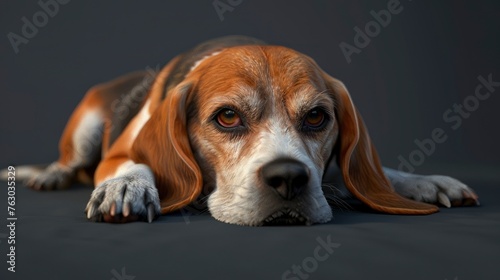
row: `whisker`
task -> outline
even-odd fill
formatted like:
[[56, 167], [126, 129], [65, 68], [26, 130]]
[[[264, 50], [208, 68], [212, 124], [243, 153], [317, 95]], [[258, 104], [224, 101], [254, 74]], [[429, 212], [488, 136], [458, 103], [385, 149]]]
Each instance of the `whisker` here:
[[[353, 210], [353, 207], [342, 198], [339, 196], [343, 193], [339, 189], [332, 184], [323, 183], [322, 186], [324, 189], [329, 190], [329, 193], [325, 192], [325, 197], [330, 205], [334, 206], [341, 210]], [[351, 197], [350, 193], [347, 198]]]
[[329, 203], [329, 204], [342, 211], [345, 210], [353, 210], [353, 207], [348, 203], [342, 199], [338, 197], [332, 196], [326, 196], [327, 200]]

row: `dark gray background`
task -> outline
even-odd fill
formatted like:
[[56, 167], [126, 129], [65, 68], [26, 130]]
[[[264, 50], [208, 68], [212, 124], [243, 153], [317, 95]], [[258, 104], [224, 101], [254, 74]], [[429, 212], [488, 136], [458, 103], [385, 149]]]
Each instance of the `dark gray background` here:
[[[341, 42], [353, 44], [355, 26], [362, 28], [373, 19], [369, 11], [386, 9], [388, 1], [244, 1], [220, 20], [212, 1], [72, 1], [59, 7], [59, 12], [15, 53], [7, 37], [9, 31], [21, 35], [22, 16], [32, 20], [33, 14], [41, 9], [36, 1], [0, 1], [0, 8], [0, 117], [0, 165], [49, 162], [56, 159], [58, 139], [71, 112], [90, 86], [128, 72], [164, 64], [177, 54], [204, 40], [224, 35], [237, 34], [254, 36], [270, 43], [288, 46], [311, 56], [330, 74], [344, 81], [363, 116], [384, 164], [397, 168], [399, 154], [406, 158], [416, 148], [414, 140], [428, 138], [434, 128], [443, 128], [449, 137], [415, 171], [423, 173], [440, 173], [456, 176], [475, 188], [489, 203], [480, 208], [451, 209], [430, 217], [402, 217], [349, 212], [339, 214], [331, 224], [309, 228], [276, 228], [260, 229], [230, 226], [215, 222], [208, 216], [194, 217], [190, 225], [185, 224], [182, 217], [162, 217], [157, 225], [137, 223], [122, 226], [98, 225], [85, 222], [82, 211], [91, 189], [82, 187], [63, 193], [40, 194], [20, 188], [18, 198], [26, 227], [19, 226], [20, 249], [19, 271], [40, 276], [42, 272], [60, 274], [62, 279], [109, 279], [113, 277], [109, 270], [124, 267], [139, 279], [156, 279], [151, 275], [160, 275], [163, 280], [171, 273], [189, 278], [211, 275], [218, 271], [228, 278], [279, 279], [282, 272], [311, 254], [316, 245], [316, 237], [332, 234], [332, 239], [343, 245], [310, 279], [327, 279], [319, 275], [341, 276], [351, 279], [369, 278], [382, 279], [493, 279], [500, 273], [488, 260], [499, 259], [499, 246], [493, 237], [499, 233], [498, 207], [493, 198], [500, 179], [500, 133], [498, 127], [500, 100], [500, 87], [454, 131], [443, 119], [443, 113], [474, 93], [480, 75], [500, 82], [500, 26], [498, 1], [400, 1], [403, 8], [379, 34], [348, 63], [339, 48]], [[389, 275], [385, 266], [393, 264], [399, 270]], [[481, 271], [491, 277], [477, 278]], [[4, 242], [0, 245], [2, 256], [5, 251]], [[3, 205], [6, 194], [2, 192], [0, 197]], [[442, 246], [428, 243], [440, 240]], [[161, 247], [154, 241], [162, 238]]]
[[403, 9], [359, 54], [354, 54], [349, 65], [338, 46], [342, 42], [353, 44], [355, 26], [363, 28], [372, 18], [369, 11], [386, 9], [387, 1], [244, 1], [231, 12], [223, 13], [224, 20], [220, 21], [211, 1], [171, 1], [167, 3], [128, 1], [117, 3], [103, 3], [96, 1], [72, 1], [60, 7], [59, 13], [48, 21], [26, 45], [21, 45], [16, 56], [7, 38], [8, 31], [21, 35], [22, 17], [31, 18], [40, 8], [36, 1], [2, 1], [0, 23], [4, 39], [0, 40], [1, 55], [0, 92], [2, 99], [0, 110], [2, 136], [0, 140], [1, 163], [45, 162], [57, 157], [57, 142], [67, 119], [87, 89], [95, 84], [134, 70], [163, 65], [177, 54], [204, 40], [228, 34], [240, 34], [258, 37], [270, 43], [288, 46], [311, 56], [329, 73], [345, 82], [366, 122], [384, 163], [389, 166], [397, 166], [399, 154], [406, 158], [416, 147], [413, 140], [428, 138], [435, 127], [443, 128], [449, 137], [417, 170], [423, 172], [443, 172], [464, 177], [498, 178], [500, 146], [500, 133], [496, 122], [499, 118], [500, 94], [495, 92], [454, 132], [441, 114], [474, 93], [478, 75], [493, 74], [493, 79], [500, 80], [500, 43], [498, 12], [500, 5], [492, 1], [440, 1], [432, 4], [428, 1], [401, 1]]

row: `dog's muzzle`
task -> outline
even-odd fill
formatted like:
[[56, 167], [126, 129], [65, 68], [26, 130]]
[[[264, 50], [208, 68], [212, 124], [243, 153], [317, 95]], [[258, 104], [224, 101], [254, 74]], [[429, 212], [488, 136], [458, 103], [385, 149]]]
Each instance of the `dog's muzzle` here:
[[[279, 195], [283, 199], [289, 201], [300, 195], [307, 186], [309, 182], [309, 170], [306, 165], [296, 160], [288, 158], [280, 158], [270, 162], [263, 166], [260, 172], [261, 177], [264, 183]], [[307, 224], [308, 220], [300, 211], [288, 208], [284, 208], [273, 213], [264, 219], [263, 225], [288, 225], [293, 224], [300, 225]]]

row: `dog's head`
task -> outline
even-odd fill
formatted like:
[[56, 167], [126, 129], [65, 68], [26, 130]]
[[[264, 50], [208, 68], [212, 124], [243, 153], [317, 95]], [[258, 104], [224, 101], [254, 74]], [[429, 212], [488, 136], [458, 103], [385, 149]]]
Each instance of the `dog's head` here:
[[383, 173], [379, 160], [360, 117], [344, 85], [322, 71], [311, 58], [287, 48], [272, 46], [241, 46], [226, 49], [201, 61], [176, 88], [172, 89], [140, 133], [134, 145], [136, 160], [149, 164], [155, 174], [162, 199], [163, 213], [181, 208], [196, 199], [203, 186], [214, 189], [208, 199], [208, 207], [213, 217], [224, 222], [245, 225], [325, 223], [333, 217], [322, 190], [322, 182], [325, 169], [334, 164], [339, 166], [347, 188], [358, 198], [376, 210], [392, 213], [425, 213], [432, 210], [428, 205], [404, 199], [395, 194]]

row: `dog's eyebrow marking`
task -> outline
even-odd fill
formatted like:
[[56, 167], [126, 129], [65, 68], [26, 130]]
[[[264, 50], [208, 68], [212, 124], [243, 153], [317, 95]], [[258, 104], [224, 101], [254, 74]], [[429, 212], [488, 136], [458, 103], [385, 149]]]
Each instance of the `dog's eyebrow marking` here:
[[292, 91], [291, 96], [287, 98], [287, 108], [289, 108], [289, 113], [295, 114], [301, 116], [305, 114], [310, 110], [316, 107], [322, 107], [328, 114], [333, 115], [334, 113], [334, 102], [333, 98], [328, 95], [328, 90], [319, 91], [315, 88], [309, 85], [300, 88], [296, 91]]
[[231, 106], [241, 111], [244, 115], [253, 116], [253, 118], [258, 119], [260, 118], [266, 104], [267, 100], [252, 88], [247, 86], [239, 85], [229, 91], [229, 92], [218, 94], [211, 98], [204, 104], [201, 106], [206, 106], [204, 111], [208, 114], [202, 117], [204, 118], [208, 117], [211, 113], [220, 108], [226, 106]]
[[221, 51], [217, 51], [215, 52], [214, 52], [203, 57], [199, 60], [194, 63], [192, 67], [191, 67], [189, 72], [191, 72], [196, 68], [205, 60], [213, 56], [215, 56], [222, 52]]

